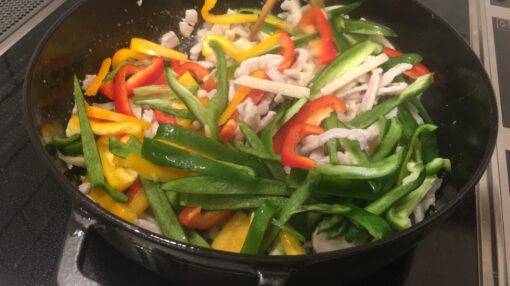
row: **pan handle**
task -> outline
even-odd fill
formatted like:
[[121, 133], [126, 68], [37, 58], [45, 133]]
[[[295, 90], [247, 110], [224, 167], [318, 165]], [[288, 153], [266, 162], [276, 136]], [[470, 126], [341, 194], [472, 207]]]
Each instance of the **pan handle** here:
[[98, 283], [83, 275], [79, 268], [80, 255], [86, 239], [88, 231], [98, 224], [97, 220], [93, 218], [82, 208], [73, 204], [71, 213], [66, 230], [66, 236], [62, 253], [58, 267], [57, 279], [58, 285], [96, 286]]
[[282, 270], [266, 269], [256, 268], [256, 272], [258, 279], [257, 285], [260, 286], [281, 286], [286, 285], [289, 278], [290, 278], [291, 272], [291, 271]]

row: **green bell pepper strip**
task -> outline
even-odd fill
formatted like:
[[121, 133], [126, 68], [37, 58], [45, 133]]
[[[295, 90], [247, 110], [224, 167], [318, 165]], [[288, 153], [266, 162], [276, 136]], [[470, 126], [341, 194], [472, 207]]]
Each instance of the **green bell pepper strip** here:
[[184, 242], [188, 242], [187, 237], [176, 215], [159, 184], [143, 178], [140, 178], [151, 210], [163, 234], [168, 238]]
[[327, 176], [337, 177], [334, 179], [353, 179], [360, 180], [381, 178], [397, 170], [402, 160], [403, 147], [397, 147], [396, 153], [382, 160], [376, 162], [372, 162], [362, 165], [332, 165], [328, 163], [319, 163], [317, 168], [315, 170], [320, 174], [322, 178], [328, 179]]
[[[330, 159], [330, 163], [334, 165], [338, 163], [337, 152], [338, 145], [338, 141], [335, 139], [331, 139], [326, 142], [326, 148], [327, 148]], [[336, 113], [333, 113], [332, 115], [325, 120], [324, 125], [325, 129], [328, 130], [338, 127]]]
[[[302, 46], [319, 37], [319, 32], [314, 32], [303, 36], [293, 37], [291, 37], [291, 38], [296, 48], [297, 47]], [[281, 48], [281, 46], [280, 45], [276, 45], [276, 46], [266, 51], [265, 54], [271, 54], [278, 53]]]
[[277, 111], [277, 114], [276, 114], [271, 122], [261, 133], [261, 138], [262, 142], [264, 145], [266, 150], [275, 156], [273, 146], [273, 138], [279, 128], [284, 115], [285, 115], [285, 107], [284, 109], [282, 105]]
[[402, 135], [402, 128], [399, 122], [396, 118], [392, 118], [390, 121], [389, 127], [382, 140], [375, 152], [370, 159], [373, 161], [378, 161], [384, 158], [390, 154], [398, 143]]
[[203, 176], [194, 176], [192, 177], [185, 177], [172, 180], [167, 182], [162, 185], [162, 189], [181, 193], [208, 194], [225, 195], [261, 195], [284, 196], [289, 196], [292, 194], [292, 190], [288, 188], [284, 182], [274, 180], [257, 178], [255, 181], [241, 181], [233, 179], [227, 180], [213, 177]]
[[335, 16], [342, 15], [346, 14], [356, 9], [361, 6], [362, 2], [363, 1], [357, 1], [359, 2], [354, 2], [349, 4], [343, 5], [334, 5], [325, 7], [324, 9], [330, 16], [330, 18], [334, 18]]
[[180, 109], [172, 107], [173, 104], [176, 100], [173, 96], [163, 95], [141, 96], [135, 96], [134, 103], [138, 105], [146, 105], [151, 107], [162, 112], [179, 118], [188, 119], [196, 119], [195, 115], [186, 109]]
[[201, 153], [232, 163], [246, 166], [254, 170], [258, 176], [269, 177], [270, 175], [262, 163], [253, 158], [248, 156], [217, 141], [190, 130], [178, 126], [167, 124], [161, 124], [158, 129], [155, 139], [163, 139], [181, 146], [185, 146], [190, 149], [199, 151]]
[[83, 153], [83, 145], [81, 140], [77, 141], [76, 141], [69, 144], [60, 148], [59, 150], [63, 155], [68, 156], [75, 156], [82, 155]]
[[404, 158], [402, 162], [402, 164], [398, 174], [397, 182], [399, 185], [405, 175], [407, 170], [406, 171], [407, 164], [410, 160], [412, 155], [415, 150], [416, 141], [417, 141], [419, 135], [423, 132], [431, 132], [437, 129], [437, 126], [429, 124], [423, 124], [425, 125], [420, 125], [415, 131], [411, 138], [409, 143], [406, 147], [406, 150]]
[[180, 194], [176, 192], [170, 191], [165, 191], [166, 197], [171, 205], [175, 211], [177, 213], [181, 211], [180, 200]]
[[77, 141], [81, 139], [81, 135], [78, 133], [79, 134], [75, 134], [69, 137], [64, 137], [54, 136], [52, 139], [51, 144], [57, 148], [59, 149]]
[[331, 230], [336, 227], [342, 223], [344, 217], [341, 215], [336, 214], [334, 215], [329, 215], [324, 217], [318, 225], [317, 228], [317, 232], [320, 233], [325, 232]]
[[282, 166], [279, 162], [271, 161], [264, 161], [265, 164], [267, 168], [272, 175], [274, 179], [285, 182], [287, 178], [287, 175], [284, 170]]
[[379, 216], [352, 204], [347, 205], [351, 210], [345, 214], [351, 221], [358, 225], [362, 227], [372, 236], [376, 239], [381, 239], [387, 236], [393, 232], [392, 228], [385, 219]]
[[271, 224], [279, 229], [280, 231], [285, 232], [289, 234], [295, 238], [299, 241], [303, 243], [307, 242], [306, 241], [305, 237], [301, 234], [295, 230], [289, 227], [284, 224], [282, 224], [277, 220], [273, 218], [271, 221]]
[[425, 123], [429, 124], [433, 124], [433, 121], [427, 110], [420, 100], [419, 98], [412, 98], [409, 102], [415, 107], [418, 112], [419, 115], [421, 116]]
[[387, 37], [396, 37], [397, 35], [392, 29], [383, 25], [369, 21], [364, 20], [348, 19], [342, 17], [338, 17], [334, 19], [334, 29], [338, 31], [355, 34], [370, 35], [379, 35]]
[[411, 225], [411, 221], [409, 217], [420, 203], [428, 192], [438, 179], [435, 175], [426, 178], [420, 186], [398, 202], [388, 210], [386, 217], [391, 226], [397, 230], [403, 230], [409, 228]]
[[180, 206], [193, 207], [200, 207], [205, 210], [209, 210], [213, 211], [220, 210], [230, 210], [251, 209], [255, 209], [261, 206], [265, 202], [269, 202], [279, 207], [281, 207], [287, 203], [288, 199], [284, 197], [274, 196], [244, 195], [205, 195], [181, 193], [179, 197]]
[[273, 204], [267, 201], [262, 203], [262, 205], [255, 210], [252, 222], [250, 224], [249, 230], [241, 250], [241, 253], [248, 254], [258, 254], [260, 246], [267, 228], [268, 228], [270, 222], [277, 210], [277, 207]]
[[339, 179], [334, 176], [323, 176], [314, 188], [313, 191], [316, 194], [332, 196], [336, 197], [349, 198], [368, 200], [372, 201], [380, 197], [381, 193], [374, 190], [374, 189], [367, 180], [355, 180]]
[[104, 185], [105, 181], [100, 158], [97, 148], [93, 132], [90, 126], [90, 123], [86, 111], [85, 102], [81, 88], [76, 76], [74, 76], [74, 90], [75, 104], [77, 107], [77, 111], [80, 125], [80, 129], [83, 145], [83, 150], [88, 176], [93, 186], [97, 187], [101, 187]]
[[368, 40], [370, 38], [366, 35], [358, 34], [354, 34], [343, 32], [342, 31], [343, 38], [352, 46], [356, 45], [361, 42]]
[[370, 204], [364, 209], [374, 214], [380, 215], [390, 208], [393, 204], [421, 185], [425, 179], [426, 174], [422, 165], [416, 165], [411, 168], [411, 174], [403, 179], [403, 184], [389, 191], [385, 194], [375, 201]]
[[408, 53], [390, 59], [381, 65], [381, 66], [385, 72], [386, 71], [397, 65], [397, 64], [406, 63], [414, 65], [420, 63], [422, 60], [422, 56], [416, 53]]
[[385, 115], [399, 105], [407, 101], [412, 98], [417, 96], [423, 92], [429, 87], [432, 82], [433, 74], [432, 73], [422, 76], [416, 80], [405, 89], [404, 89], [400, 95], [396, 96], [385, 101], [375, 106], [372, 110], [361, 113], [348, 123], [348, 126], [352, 128], [366, 128], [378, 120], [380, 117]]
[[110, 136], [109, 139], [109, 144], [108, 144], [110, 152], [116, 156], [121, 158], [126, 159], [129, 154], [134, 154], [140, 156], [141, 156], [141, 154], [142, 144], [133, 136], [131, 136], [127, 143], [124, 143], [112, 136]]
[[211, 126], [205, 126], [206, 134], [208, 133], [207, 129], [209, 128], [213, 138], [218, 140], [218, 125], [219, 119], [221, 115], [225, 109], [228, 103], [228, 89], [227, 66], [225, 54], [221, 44], [215, 41], [210, 42], [210, 46], [213, 50], [215, 54], [216, 62], [216, 71], [215, 75], [218, 86], [216, 93], [209, 101], [207, 110]]
[[[316, 182], [317, 176], [314, 172], [310, 172], [302, 185], [297, 189], [280, 209], [275, 219], [281, 224], [285, 224], [292, 216], [308, 199], [312, 193], [312, 187]], [[279, 232], [279, 229], [273, 227], [269, 229], [262, 245], [261, 250], [263, 252], [269, 248], [272, 244]]]
[[80, 130], [83, 147], [83, 152], [88, 176], [90, 181], [94, 187], [101, 187], [116, 201], [122, 203], [126, 203], [128, 199], [126, 195], [115, 190], [105, 182], [102, 166], [94, 135], [86, 112], [85, 101], [78, 79], [77, 79], [76, 74], [73, 79], [73, 90], [75, 101], [77, 108], [80, 125]]
[[192, 229], [185, 229], [184, 231], [189, 241], [192, 245], [198, 246], [206, 248], [211, 248], [209, 243], [196, 231]]
[[[268, 160], [279, 161], [279, 159], [273, 152], [268, 150], [261, 140], [253, 130], [244, 122], [240, 120], [239, 124], [239, 128], [245, 137], [247, 142], [251, 145], [252, 155], [253, 155], [262, 159]], [[241, 143], [235, 142], [236, 147], [241, 150], [241, 149], [250, 152], [249, 149], [245, 148]]]
[[305, 205], [295, 211], [295, 213], [302, 212], [306, 212], [310, 211], [315, 212], [319, 212], [325, 214], [345, 214], [351, 211], [351, 207], [348, 206], [344, 204], [327, 204], [319, 203], [321, 204]]
[[402, 126], [402, 129], [405, 140], [404, 141], [405, 145], [411, 139], [415, 131], [418, 127], [419, 125], [407, 107], [405, 103], [398, 106], [398, 112], [397, 117], [399, 121]]
[[[335, 43], [335, 45], [338, 51], [344, 51], [350, 48], [351, 46], [350, 42], [348, 40], [345, 36], [344, 33], [339, 32], [333, 29], [333, 39]], [[329, 24], [332, 26], [332, 23]]]
[[251, 180], [255, 179], [255, 173], [251, 168], [223, 161], [209, 159], [201, 156], [169, 145], [150, 138], [145, 138], [142, 148], [142, 154], [144, 158], [158, 165], [174, 167], [186, 170], [186, 171], [195, 172], [205, 175], [229, 179], [235, 178], [239, 180]]
[[439, 171], [443, 169], [448, 172], [451, 172], [451, 162], [449, 159], [439, 158], [435, 158], [426, 164], [426, 171], [427, 175], [434, 175], [438, 173]]
[[345, 216], [342, 216], [342, 220], [339, 225], [335, 227], [327, 232], [327, 238], [332, 240], [333, 239], [337, 239], [342, 236], [345, 235], [348, 229], [349, 225], [350, 225], [349, 220], [346, 219]]
[[365, 229], [358, 225], [352, 223], [352, 221], [348, 221], [351, 222], [350, 226], [346, 232], [345, 237], [346, 241], [353, 244], [358, 245], [366, 243], [370, 239], [370, 235]]
[[[242, 7], [238, 9], [238, 12], [241, 13], [255, 14], [257, 15], [261, 14], [262, 10], [258, 8], [248, 7]], [[284, 20], [270, 13], [267, 16], [267, 18], [269, 18], [280, 21], [284, 21]]]
[[[423, 148], [422, 152], [423, 158], [424, 163], [427, 163], [431, 161], [435, 158], [439, 157], [439, 150], [437, 136], [436, 132], [428, 132], [421, 135], [420, 138]], [[409, 101], [416, 109], [421, 117], [422, 117], [425, 123], [430, 124], [434, 124], [431, 117], [426, 109], [418, 98], [414, 98]]]

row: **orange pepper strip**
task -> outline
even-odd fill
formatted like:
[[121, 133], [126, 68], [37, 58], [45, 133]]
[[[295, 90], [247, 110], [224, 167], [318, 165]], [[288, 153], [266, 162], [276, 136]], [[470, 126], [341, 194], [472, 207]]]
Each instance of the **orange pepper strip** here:
[[163, 167], [152, 163], [134, 154], [129, 154], [125, 161], [126, 166], [136, 171], [141, 176], [150, 180], [156, 181], [163, 182], [178, 178], [192, 175], [192, 173], [187, 172], [180, 169], [169, 167]]
[[[219, 120], [219, 126], [223, 125], [229, 120], [236, 110], [237, 106], [244, 101], [249, 94], [252, 89], [248, 87], [242, 86], [240, 87], [239, 87], [235, 94], [233, 98], [229, 103], [227, 107], [221, 116]], [[258, 78], [264, 78], [266, 74], [264, 70], [260, 70], [252, 73], [251, 76]]]
[[123, 48], [116, 51], [112, 58], [112, 64], [113, 68], [117, 67], [120, 63], [130, 58], [141, 60], [149, 58], [150, 56], [146, 54], [140, 53], [128, 48]]
[[149, 203], [144, 190], [143, 188], [139, 188], [133, 198], [128, 204], [128, 207], [135, 213], [139, 216], [140, 215], [149, 207]]
[[105, 58], [107, 59], [104, 59], [96, 76], [94, 80], [87, 89], [86, 89], [84, 94], [88, 96], [95, 96], [97, 93], [102, 84], [103, 79], [105, 78], [107, 74], [110, 69], [112, 60], [109, 58]]
[[141, 120], [137, 118], [112, 111], [94, 106], [87, 106], [86, 109], [88, 117], [94, 119], [110, 121], [117, 122], [135, 122], [141, 124], [144, 129], [151, 128], [151, 123]]
[[92, 200], [108, 211], [117, 216], [129, 222], [133, 222], [137, 219], [137, 215], [129, 208], [127, 204], [118, 203], [112, 199], [110, 195], [106, 194], [105, 190], [98, 188], [94, 188], [90, 190], [88, 195]]
[[167, 48], [153, 42], [144, 39], [138, 38], [132, 38], [130, 44], [130, 49], [145, 54], [153, 56], [159, 56], [167, 58], [172, 59], [183, 61], [187, 61], [187, 55], [183, 53], [177, 51], [173, 49]]
[[279, 237], [286, 255], [301, 255], [306, 254], [306, 251], [301, 244], [296, 238], [291, 235], [283, 231], [279, 233]]
[[251, 221], [251, 216], [244, 213], [238, 210], [234, 215], [226, 224], [222, 229], [211, 245], [212, 249], [239, 253], [246, 239]]

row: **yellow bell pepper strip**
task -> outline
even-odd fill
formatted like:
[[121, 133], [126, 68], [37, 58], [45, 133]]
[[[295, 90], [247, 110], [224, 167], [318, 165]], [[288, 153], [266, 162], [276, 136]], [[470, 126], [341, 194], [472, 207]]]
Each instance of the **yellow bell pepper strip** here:
[[[108, 135], [130, 134], [135, 136], [140, 142], [143, 138], [143, 132], [144, 128], [140, 123], [134, 122], [102, 122], [94, 120], [90, 120], [90, 125], [94, 134], [101, 136]], [[75, 134], [80, 133], [80, 129], [79, 120], [77, 115], [73, 115], [69, 120], [66, 130], [66, 134], [69, 136]]]
[[141, 176], [150, 180], [161, 182], [165, 182], [174, 179], [189, 176], [193, 174], [184, 171], [180, 169], [169, 167], [163, 167], [152, 163], [134, 154], [129, 154], [125, 161], [126, 166], [131, 169], [137, 172]]
[[103, 79], [105, 78], [108, 73], [110, 69], [112, 60], [110, 58], [106, 58], [102, 63], [98, 72], [94, 80], [90, 86], [86, 89], [84, 94], [88, 96], [95, 96], [97, 93], [102, 84]]
[[87, 106], [86, 109], [88, 117], [92, 119], [102, 120], [116, 122], [133, 122], [141, 124], [144, 129], [151, 128], [151, 123], [141, 120], [135, 117], [124, 115], [126, 114], [119, 113], [98, 107], [94, 106]]
[[134, 59], [141, 60], [149, 58], [150, 56], [144, 53], [141, 53], [128, 48], [123, 48], [116, 51], [112, 58], [112, 67], [115, 68], [122, 62], [126, 61], [126, 60], [131, 58]]
[[229, 56], [237, 62], [241, 62], [247, 59], [261, 55], [265, 53], [275, 47], [278, 43], [281, 33], [276, 33], [263, 41], [256, 45], [250, 49], [244, 51], [237, 46], [232, 42], [221, 36], [211, 34], [207, 36], [203, 39], [203, 48], [202, 53], [205, 57], [214, 54], [209, 44], [210, 42], [215, 41], [219, 43], [222, 47], [227, 55]]
[[212, 249], [231, 252], [240, 253], [242, 247], [247, 236], [249, 228], [251, 221], [251, 216], [244, 213], [245, 212], [238, 211], [234, 215], [226, 224], [215, 239], [211, 245]]
[[[214, 24], [239, 24], [256, 22], [258, 18], [258, 14], [234, 14], [216, 15], [209, 13], [215, 6], [218, 0], [205, 0], [204, 4], [201, 10], [201, 14], [203, 18], [207, 23]], [[286, 32], [290, 32], [291, 28], [283, 21], [279, 19], [275, 19], [271, 17], [267, 17], [265, 20], [265, 23], [272, 25]]]
[[302, 255], [306, 254], [306, 251], [298, 240], [293, 236], [286, 232], [281, 232], [279, 233], [279, 237], [286, 255]]
[[110, 197], [103, 189], [99, 188], [94, 188], [90, 190], [88, 195], [91, 199], [102, 207], [110, 212], [115, 215], [129, 222], [133, 222], [138, 218], [135, 212], [131, 210], [127, 204], [117, 202]]
[[[233, 98], [229, 103], [227, 107], [221, 116], [219, 121], [219, 125], [224, 125], [231, 117], [235, 112], [238, 105], [244, 101], [249, 94], [252, 89], [248, 87], [242, 86], [240, 87], [239, 87], [235, 94]], [[260, 71], [256, 71], [251, 74], [252, 77], [260, 78], [264, 78], [266, 74], [264, 70], [258, 70]]]
[[122, 192], [132, 185], [138, 176], [137, 172], [130, 169], [117, 166], [114, 162], [115, 157], [109, 150], [108, 144], [109, 138], [108, 136], [102, 136], [97, 142], [97, 146], [100, 157], [104, 175], [108, 183], [117, 191]]
[[167, 48], [153, 42], [140, 38], [131, 38], [130, 49], [137, 52], [153, 56], [159, 56], [171, 59], [182, 61], [186, 61], [188, 57], [186, 54], [177, 51], [173, 49]]
[[132, 200], [128, 203], [128, 207], [138, 216], [142, 214], [149, 206], [149, 203], [144, 190], [143, 188], [139, 188], [135, 195], [134, 195]]

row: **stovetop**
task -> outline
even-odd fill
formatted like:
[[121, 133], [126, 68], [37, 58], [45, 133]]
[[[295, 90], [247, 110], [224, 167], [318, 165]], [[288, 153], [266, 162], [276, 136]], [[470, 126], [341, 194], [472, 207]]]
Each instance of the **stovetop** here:
[[[27, 65], [33, 50], [52, 20], [73, 1], [66, 1], [58, 10], [26, 35], [0, 58], [0, 175], [0, 284], [11, 285], [56, 285], [57, 266], [62, 249], [66, 224], [71, 208], [71, 202], [66, 193], [49, 173], [45, 164], [31, 144], [23, 122], [22, 105], [22, 86]], [[472, 190], [461, 205], [447, 220], [420, 242], [415, 250], [356, 285], [478, 285], [478, 256], [475, 194]], [[83, 258], [81, 269], [84, 274], [104, 285], [169, 285], [165, 279], [128, 260], [110, 246], [93, 231], [87, 239], [86, 246], [82, 254]], [[438, 0], [421, 0], [427, 5], [435, 9], [461, 32], [466, 38], [469, 34], [467, 0], [444, 1]]]

